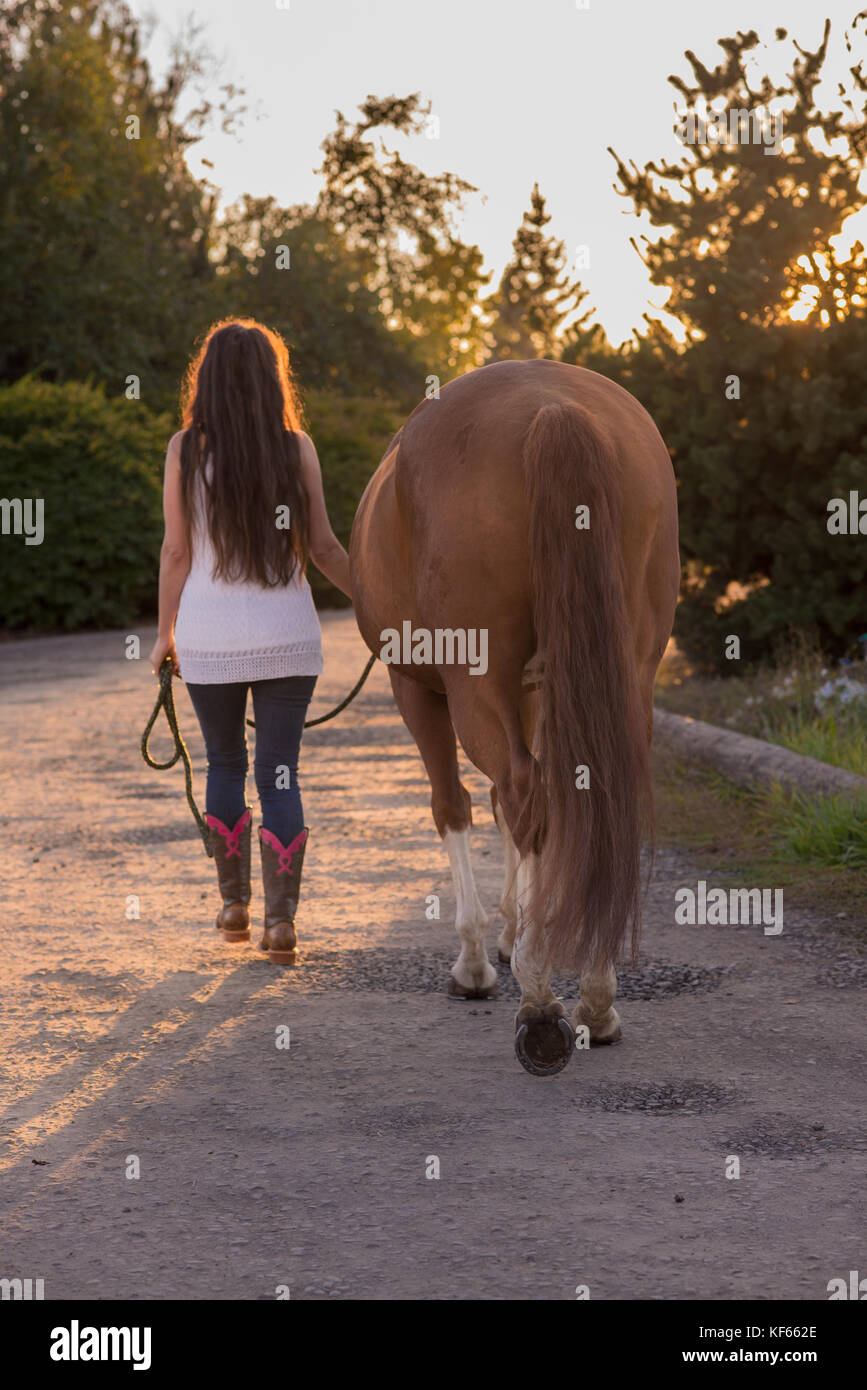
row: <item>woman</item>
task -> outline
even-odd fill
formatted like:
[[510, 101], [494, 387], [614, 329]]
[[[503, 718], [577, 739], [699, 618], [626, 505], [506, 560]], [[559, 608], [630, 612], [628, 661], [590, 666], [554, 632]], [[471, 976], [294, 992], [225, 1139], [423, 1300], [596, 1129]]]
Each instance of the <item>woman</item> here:
[[223, 905], [216, 924], [227, 941], [249, 940], [251, 813], [246, 804], [247, 754], [245, 720], [248, 689], [252, 693], [256, 729], [255, 778], [263, 817], [259, 836], [265, 907], [261, 947], [276, 964], [293, 964], [296, 946], [295, 916], [307, 836], [298, 784], [299, 750], [306, 713], [322, 665], [321, 632], [305, 570], [308, 557], [343, 593], [350, 594], [348, 557], [328, 523], [317, 450], [300, 427], [300, 407], [291, 375], [287, 347], [279, 335], [250, 319], [229, 319], [212, 326], [188, 371], [183, 394], [183, 429], [170, 440], [166, 457], [164, 487], [165, 536], [161, 552], [159, 587], [159, 634], [150, 659], [156, 673], [167, 654], [185, 681], [204, 736], [208, 762], [206, 816]]

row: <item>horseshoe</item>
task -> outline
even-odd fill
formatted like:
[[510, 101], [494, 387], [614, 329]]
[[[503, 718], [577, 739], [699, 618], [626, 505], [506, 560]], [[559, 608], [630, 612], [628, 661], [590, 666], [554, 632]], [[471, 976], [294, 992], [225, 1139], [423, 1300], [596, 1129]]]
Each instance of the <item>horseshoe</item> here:
[[523, 1068], [532, 1075], [544, 1077], [554, 1075], [563, 1070], [571, 1059], [575, 1043], [575, 1034], [568, 1020], [564, 1017], [559, 1017], [557, 1024], [566, 1045], [562, 1057], [546, 1064], [539, 1064], [528, 1055], [526, 1048], [526, 1041], [528, 1033], [528, 1025], [524, 1022], [517, 1027], [515, 1042], [515, 1053]]

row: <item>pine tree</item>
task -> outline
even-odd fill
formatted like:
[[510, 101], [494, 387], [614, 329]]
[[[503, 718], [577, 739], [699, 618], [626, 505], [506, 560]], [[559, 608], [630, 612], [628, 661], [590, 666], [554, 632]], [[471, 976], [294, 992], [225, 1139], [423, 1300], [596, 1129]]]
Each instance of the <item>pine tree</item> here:
[[[565, 272], [567, 260], [565, 245], [544, 230], [551, 220], [537, 182], [532, 189], [530, 209], [525, 214], [513, 242], [513, 256], [504, 270], [498, 289], [484, 302], [483, 311], [488, 321], [489, 362], [508, 359], [551, 358], [559, 356], [558, 332], [567, 316], [581, 304], [587, 295], [578, 282], [571, 281]], [[593, 311], [588, 309], [579, 321], [583, 325]]]

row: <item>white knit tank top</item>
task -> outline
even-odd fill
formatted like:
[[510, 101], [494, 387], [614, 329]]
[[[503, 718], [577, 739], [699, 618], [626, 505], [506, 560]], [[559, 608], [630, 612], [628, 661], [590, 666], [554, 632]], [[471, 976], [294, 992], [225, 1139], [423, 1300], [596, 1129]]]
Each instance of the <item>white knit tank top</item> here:
[[[308, 580], [296, 574], [288, 585], [266, 589], [254, 581], [233, 581], [213, 578], [216, 557], [207, 528], [202, 473], [198, 473], [194, 485], [194, 514], [191, 520], [193, 551], [191, 567], [182, 592], [175, 627], [176, 650], [182, 679], [193, 684], [216, 684], [318, 674], [323, 670], [320, 626]], [[210, 459], [205, 470], [208, 482], [213, 473]]]

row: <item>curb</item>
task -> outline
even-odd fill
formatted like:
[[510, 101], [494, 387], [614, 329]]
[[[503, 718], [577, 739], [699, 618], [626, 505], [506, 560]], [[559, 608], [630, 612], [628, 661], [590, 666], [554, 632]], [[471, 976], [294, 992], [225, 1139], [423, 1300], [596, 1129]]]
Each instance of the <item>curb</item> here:
[[842, 795], [852, 797], [867, 796], [867, 778], [757, 738], [744, 735], [655, 707], [654, 712], [654, 736], [671, 745], [676, 752], [686, 758], [710, 766], [736, 784], [747, 787], [780, 783], [784, 788], [815, 796]]

